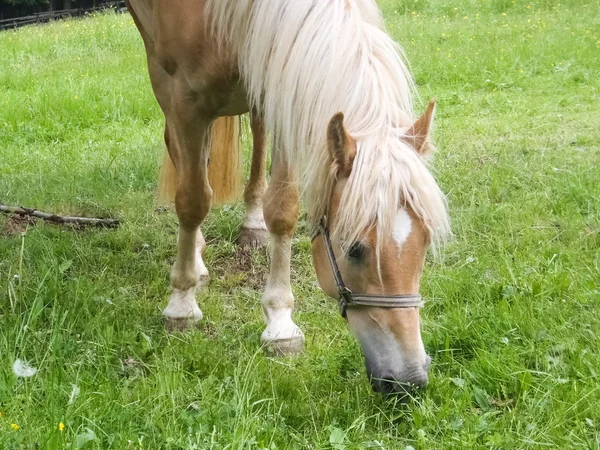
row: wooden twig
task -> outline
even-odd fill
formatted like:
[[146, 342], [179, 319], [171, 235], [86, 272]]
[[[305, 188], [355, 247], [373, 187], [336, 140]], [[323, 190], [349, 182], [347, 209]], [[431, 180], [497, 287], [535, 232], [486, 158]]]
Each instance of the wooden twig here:
[[91, 218], [84, 217], [62, 216], [54, 214], [50, 214], [37, 210], [28, 208], [0, 205], [0, 212], [8, 214], [15, 214], [21, 216], [33, 217], [47, 221], [62, 224], [75, 224], [81, 226], [93, 226], [111, 228], [115, 228], [119, 226], [119, 220], [115, 219]]

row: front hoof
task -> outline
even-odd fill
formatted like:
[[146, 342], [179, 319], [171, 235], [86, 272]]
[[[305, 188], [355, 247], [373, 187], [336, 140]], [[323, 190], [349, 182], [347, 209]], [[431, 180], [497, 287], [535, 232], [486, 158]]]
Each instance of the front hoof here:
[[174, 288], [171, 297], [167, 306], [162, 313], [165, 320], [165, 325], [168, 330], [173, 331], [183, 331], [194, 327], [199, 323], [203, 316], [202, 312], [196, 302], [194, 295], [195, 287], [184, 290]]
[[240, 234], [236, 241], [237, 245], [245, 249], [253, 249], [262, 247], [266, 245], [269, 238], [269, 234], [268, 230], [264, 229], [258, 229], [240, 228]]
[[165, 327], [169, 332], [182, 332], [198, 328], [201, 318], [195, 317], [184, 317], [180, 318], [172, 317], [164, 317], [164, 321]]
[[304, 336], [297, 336], [285, 339], [277, 339], [269, 341], [263, 343], [265, 351], [269, 356], [289, 356], [299, 354], [304, 352]]

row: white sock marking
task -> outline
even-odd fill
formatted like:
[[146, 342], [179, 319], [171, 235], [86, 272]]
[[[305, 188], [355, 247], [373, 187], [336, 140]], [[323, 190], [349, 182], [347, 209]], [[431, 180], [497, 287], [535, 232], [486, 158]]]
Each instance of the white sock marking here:
[[245, 216], [243, 220], [242, 228], [249, 229], [263, 230], [267, 230], [267, 228], [264, 219], [262, 207], [254, 205], [256, 206], [248, 206]]

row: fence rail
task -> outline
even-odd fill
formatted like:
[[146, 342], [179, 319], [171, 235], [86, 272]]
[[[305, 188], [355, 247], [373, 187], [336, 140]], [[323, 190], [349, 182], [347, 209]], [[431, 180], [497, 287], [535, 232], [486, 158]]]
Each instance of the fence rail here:
[[68, 17], [80, 17], [92, 12], [108, 9], [114, 9], [119, 10], [126, 7], [125, 1], [108, 1], [110, 2], [105, 2], [101, 5], [96, 7], [49, 11], [36, 13], [21, 17], [0, 20], [0, 30], [18, 28], [27, 25], [47, 22], [52, 20], [65, 18]]

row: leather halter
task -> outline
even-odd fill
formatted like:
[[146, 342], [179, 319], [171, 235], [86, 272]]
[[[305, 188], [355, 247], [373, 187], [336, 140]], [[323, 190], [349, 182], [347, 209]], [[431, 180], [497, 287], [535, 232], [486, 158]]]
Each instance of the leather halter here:
[[375, 295], [367, 294], [354, 294], [345, 284], [338, 266], [331, 242], [329, 231], [326, 225], [326, 217], [324, 216], [318, 224], [311, 241], [313, 241], [319, 234], [323, 236], [326, 251], [332, 271], [339, 293], [338, 302], [341, 315], [346, 319], [346, 311], [348, 307], [367, 306], [393, 309], [397, 308], [422, 307], [424, 303], [420, 294]]

